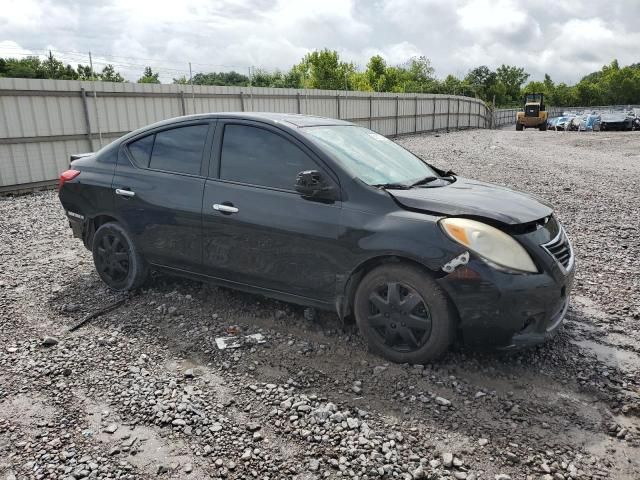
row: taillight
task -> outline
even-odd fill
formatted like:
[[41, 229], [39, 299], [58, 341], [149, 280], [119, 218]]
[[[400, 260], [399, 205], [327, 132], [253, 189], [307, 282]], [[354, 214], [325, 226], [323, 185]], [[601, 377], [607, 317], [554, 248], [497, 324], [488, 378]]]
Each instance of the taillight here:
[[65, 183], [66, 182], [72, 180], [78, 176], [81, 172], [73, 169], [69, 169], [61, 173], [59, 177], [58, 191], [62, 188]]

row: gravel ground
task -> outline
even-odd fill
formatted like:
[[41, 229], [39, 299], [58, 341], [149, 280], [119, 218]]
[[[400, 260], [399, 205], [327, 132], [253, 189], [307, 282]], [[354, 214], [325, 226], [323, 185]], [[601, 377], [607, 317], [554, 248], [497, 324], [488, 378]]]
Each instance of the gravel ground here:
[[[121, 298], [106, 289], [94, 272], [90, 254], [72, 236], [53, 191], [0, 200], [0, 474], [0, 478], [288, 478], [305, 479], [326, 478], [567, 479], [640, 479], [640, 133], [576, 134], [500, 130], [406, 137], [399, 141], [439, 166], [449, 167], [461, 175], [491, 181], [535, 193], [553, 202], [573, 241], [578, 257], [578, 274], [566, 325], [554, 341], [533, 350], [504, 354], [455, 350], [440, 362], [424, 366], [394, 365], [368, 353], [352, 325], [342, 331], [335, 315], [326, 312], [315, 317], [299, 307], [157, 274], [147, 288], [127, 298], [124, 305], [70, 333], [68, 328], [88, 314]], [[217, 350], [214, 340], [235, 325], [246, 334], [263, 333], [267, 343], [231, 350]]]

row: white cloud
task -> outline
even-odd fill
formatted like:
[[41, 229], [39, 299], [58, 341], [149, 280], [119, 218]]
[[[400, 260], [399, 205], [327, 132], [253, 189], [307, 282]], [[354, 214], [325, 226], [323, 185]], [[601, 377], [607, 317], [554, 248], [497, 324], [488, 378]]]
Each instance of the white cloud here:
[[336, 0], [310, 1], [263, 0], [104, 0], [0, 0], [0, 55], [7, 56], [26, 48], [42, 54], [48, 47], [60, 52], [65, 62], [88, 63], [86, 51], [91, 50], [98, 68], [110, 61], [129, 78], [135, 80], [142, 72], [144, 65], [151, 65], [166, 82], [187, 72], [190, 61], [196, 71], [235, 69], [245, 73], [250, 66], [287, 69], [309, 51], [325, 47], [338, 50], [344, 58], [363, 67], [372, 54], [382, 54], [390, 64], [402, 63], [412, 56], [425, 55], [432, 60], [437, 75], [443, 77], [450, 73], [464, 75], [470, 68], [483, 64], [495, 68], [503, 63], [523, 66], [535, 80], [547, 72], [557, 81], [574, 81], [616, 58], [623, 64], [639, 61], [637, 47], [640, 43], [640, 1], [622, 0], [605, 3], [600, 0], [581, 0], [578, 7], [570, 0], [539, 0], [532, 2], [509, 0]]
[[525, 27], [529, 17], [519, 4], [512, 0], [473, 0], [456, 9], [459, 17], [459, 24], [465, 30], [477, 36], [483, 37], [492, 35], [498, 33], [503, 34], [510, 34], [519, 32]]

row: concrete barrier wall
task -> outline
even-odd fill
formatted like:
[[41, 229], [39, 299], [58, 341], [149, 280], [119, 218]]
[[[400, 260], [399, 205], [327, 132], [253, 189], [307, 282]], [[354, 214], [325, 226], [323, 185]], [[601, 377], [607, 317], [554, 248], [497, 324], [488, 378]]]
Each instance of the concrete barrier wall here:
[[489, 128], [492, 124], [492, 113], [481, 100], [469, 97], [425, 94], [408, 94], [267, 88], [170, 85], [0, 78], [0, 192], [23, 190], [55, 183], [60, 172], [67, 168], [70, 154], [94, 151], [130, 131], [163, 119], [196, 113], [236, 111], [260, 111], [311, 114], [348, 120], [389, 136], [450, 129]]

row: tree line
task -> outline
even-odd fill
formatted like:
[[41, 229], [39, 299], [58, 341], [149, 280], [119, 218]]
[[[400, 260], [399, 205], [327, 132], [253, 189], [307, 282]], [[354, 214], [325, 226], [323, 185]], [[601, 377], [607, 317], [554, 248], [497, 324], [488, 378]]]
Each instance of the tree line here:
[[[543, 81], [528, 81], [530, 76], [522, 67], [503, 65], [494, 70], [486, 66], [479, 66], [470, 70], [462, 79], [450, 74], [443, 79], [438, 79], [429, 59], [424, 56], [413, 57], [400, 65], [391, 65], [380, 55], [371, 56], [364, 70], [359, 70], [354, 63], [342, 60], [336, 51], [325, 49], [309, 53], [287, 71], [257, 69], [246, 75], [235, 71], [223, 72], [196, 73], [191, 80], [184, 76], [172, 79], [175, 84], [272, 87], [279, 88], [299, 88], [406, 93], [433, 93], [465, 95], [479, 98], [498, 107], [519, 106], [525, 93], [544, 92], [547, 104], [559, 106], [586, 106], [620, 104], [640, 104], [640, 62], [622, 68], [615, 59], [599, 71], [588, 74], [573, 86], [563, 82], [555, 83], [547, 73]], [[75, 68], [60, 61], [50, 52], [45, 60], [32, 56], [20, 59], [12, 58], [0, 58], [0, 77], [107, 81], [112, 82], [125, 82], [124, 77], [111, 65], [107, 65], [100, 72], [93, 71], [89, 65], [79, 65]], [[158, 72], [154, 72], [151, 67], [146, 67], [137, 83], [160, 83]]]

